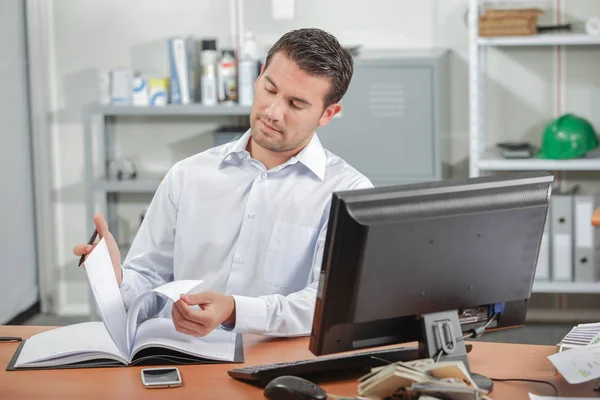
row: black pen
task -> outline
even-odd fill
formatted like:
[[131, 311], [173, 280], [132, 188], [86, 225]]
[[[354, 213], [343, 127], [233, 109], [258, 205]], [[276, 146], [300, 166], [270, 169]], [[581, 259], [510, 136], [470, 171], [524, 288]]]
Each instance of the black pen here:
[[0, 337], [0, 342], [18, 342], [22, 341], [22, 338], [20, 337]]
[[[88, 241], [88, 245], [92, 245], [96, 239], [98, 233], [96, 229], [95, 229], [93, 234], [89, 242]], [[80, 259], [79, 261], [79, 265], [77, 266], [82, 266], [80, 265], [84, 262], [86, 254], [83, 254]]]

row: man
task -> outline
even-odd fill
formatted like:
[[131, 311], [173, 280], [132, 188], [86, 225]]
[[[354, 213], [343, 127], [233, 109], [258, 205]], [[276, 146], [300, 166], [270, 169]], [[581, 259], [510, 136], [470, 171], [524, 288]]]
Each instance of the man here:
[[[302, 29], [286, 33], [270, 50], [260, 76], [255, 83], [255, 97], [250, 116], [251, 128], [240, 140], [211, 149], [176, 163], [159, 186], [123, 266], [117, 245], [101, 215], [96, 215], [94, 221], [100, 236], [105, 238], [126, 308], [141, 294], [168, 281], [186, 279], [202, 279], [204, 291], [194, 295], [183, 295], [172, 307], [171, 315], [177, 331], [196, 336], [203, 336], [220, 326], [233, 331], [278, 336], [306, 335], [310, 333], [328, 220], [331, 196], [334, 191], [373, 187], [370, 181], [338, 157], [323, 149], [315, 133], [317, 126], [326, 126], [342, 107], [339, 102], [346, 91], [353, 73], [353, 60], [332, 35], [317, 29]], [[74, 247], [74, 255], [88, 254], [93, 247], [83, 244]]]

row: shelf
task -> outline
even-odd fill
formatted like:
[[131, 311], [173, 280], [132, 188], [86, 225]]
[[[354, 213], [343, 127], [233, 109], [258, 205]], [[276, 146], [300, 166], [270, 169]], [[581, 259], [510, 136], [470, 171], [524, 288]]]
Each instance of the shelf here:
[[499, 152], [492, 151], [488, 151], [482, 158], [478, 160], [477, 165], [479, 169], [491, 171], [517, 171], [534, 170], [557, 171], [593, 171], [600, 170], [600, 159], [595, 152], [593, 156], [585, 158], [566, 160], [552, 160], [531, 158], [529, 159], [506, 159], [501, 156]]
[[476, 42], [481, 46], [542, 46], [565, 45], [600, 45], [600, 36], [593, 36], [583, 33], [551, 33], [547, 34], [542, 34], [523, 36], [491, 37], [479, 37]]
[[242, 116], [250, 114], [251, 107], [232, 105], [231, 106], [219, 105], [211, 107], [199, 104], [181, 105], [153, 106], [122, 106], [94, 104], [88, 107], [88, 112], [93, 113], [102, 114], [106, 116]]
[[569, 293], [574, 294], [578, 293], [581, 294], [593, 294], [595, 293], [600, 294], [600, 282], [570, 282], [548, 281], [549, 282], [541, 281], [534, 281], [533, 288], [533, 293], [554, 293], [565, 294]]
[[99, 191], [103, 191], [109, 193], [154, 193], [157, 189], [160, 183], [160, 179], [155, 179], [125, 180], [121, 181], [115, 180], [107, 180], [101, 179], [95, 181], [94, 190]]
[[575, 325], [581, 323], [592, 322], [596, 322], [600, 321], [600, 310], [587, 309], [535, 309], [529, 308], [527, 312], [526, 321], [528, 323], [543, 323], [547, 322], [558, 323], [569, 323]]

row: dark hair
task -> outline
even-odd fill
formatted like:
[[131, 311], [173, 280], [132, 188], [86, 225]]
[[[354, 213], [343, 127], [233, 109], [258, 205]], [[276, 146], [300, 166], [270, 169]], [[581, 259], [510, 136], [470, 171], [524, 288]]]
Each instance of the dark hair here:
[[347, 89], [353, 74], [353, 60], [351, 54], [343, 48], [334, 36], [322, 30], [314, 28], [307, 28], [291, 31], [283, 35], [270, 49], [266, 58], [265, 69], [267, 68], [272, 58], [276, 53], [280, 52], [290, 59], [302, 70], [313, 76], [324, 76], [329, 78], [331, 86], [325, 98], [325, 107], [340, 101]]

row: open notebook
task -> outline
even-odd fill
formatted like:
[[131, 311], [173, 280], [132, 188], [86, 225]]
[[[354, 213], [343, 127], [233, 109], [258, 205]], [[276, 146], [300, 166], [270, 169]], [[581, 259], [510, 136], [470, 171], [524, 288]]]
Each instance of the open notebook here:
[[143, 306], [154, 298], [162, 298], [168, 301], [177, 301], [181, 293], [192, 293], [201, 285], [202, 281], [185, 280], [172, 282], [161, 286], [139, 297], [126, 312], [114, 273], [106, 244], [103, 238], [85, 261], [85, 268], [102, 322], [88, 322], [62, 327], [38, 334], [22, 342], [6, 370], [50, 368], [71, 368], [138, 365], [215, 363], [220, 362], [243, 362], [243, 353], [241, 335], [217, 329], [201, 339], [177, 332], [170, 318], [152, 318], [139, 322], [138, 317]]

